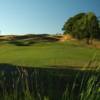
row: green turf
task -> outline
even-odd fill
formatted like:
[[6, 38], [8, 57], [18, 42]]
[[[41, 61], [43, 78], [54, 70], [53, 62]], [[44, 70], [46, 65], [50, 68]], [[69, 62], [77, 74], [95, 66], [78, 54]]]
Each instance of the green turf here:
[[16, 46], [13, 44], [4, 43], [0, 43], [0, 63], [4, 63], [15, 64], [23, 66], [27, 66], [42, 67], [50, 67], [55, 66], [59, 67], [74, 66], [83, 66], [89, 62], [93, 57], [96, 53], [96, 58], [99, 63], [100, 59], [100, 49], [93, 48], [89, 48], [89, 47], [72, 42], [42, 42], [40, 43], [33, 44], [30, 46]]

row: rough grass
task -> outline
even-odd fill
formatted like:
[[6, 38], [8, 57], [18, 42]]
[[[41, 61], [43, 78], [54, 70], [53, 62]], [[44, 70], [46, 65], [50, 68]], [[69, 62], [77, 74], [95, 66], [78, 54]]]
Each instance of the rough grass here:
[[[100, 98], [100, 71], [99, 67], [100, 66], [94, 65], [98, 67], [94, 70], [86, 70], [68, 69], [46, 68], [24, 68], [26, 67], [20, 68], [22, 67], [17, 66], [2, 64], [0, 65], [2, 67], [0, 71], [0, 99], [3, 100], [99, 100]], [[88, 66], [86, 67], [88, 67], [92, 64], [88, 64]]]
[[74, 66], [80, 67], [85, 65], [86, 64], [93, 58], [94, 54], [96, 57], [95, 57], [98, 63], [100, 60], [100, 49], [97, 49], [93, 47], [89, 47], [83, 44], [81, 44], [77, 42], [73, 41], [59, 42], [44, 42], [34, 43], [28, 46], [24, 45], [25, 46], [16, 46], [15, 44], [9, 43], [5, 41], [0, 43], [0, 63], [8, 63], [17, 65], [28, 66], [43, 67], [41, 66], [48, 67], [59, 67]]

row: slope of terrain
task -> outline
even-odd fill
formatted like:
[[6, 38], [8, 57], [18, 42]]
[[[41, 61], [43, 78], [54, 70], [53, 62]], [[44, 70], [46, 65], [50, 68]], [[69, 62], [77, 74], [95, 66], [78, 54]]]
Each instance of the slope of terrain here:
[[13, 36], [13, 38], [9, 39], [2, 40], [0, 43], [0, 63], [6, 63], [23, 66], [43, 67], [63, 67], [72, 66], [79, 67], [84, 66], [95, 56], [96, 61], [99, 63], [100, 59], [100, 49], [85, 45], [86, 44], [79, 43], [76, 41], [75, 40], [71, 41], [59, 42], [59, 36], [49, 36], [44, 34], [45, 35], [35, 35], [17, 36]]

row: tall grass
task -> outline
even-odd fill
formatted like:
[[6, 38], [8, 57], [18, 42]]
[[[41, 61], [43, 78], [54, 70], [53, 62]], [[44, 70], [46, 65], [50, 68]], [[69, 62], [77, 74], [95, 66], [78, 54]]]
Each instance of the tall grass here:
[[[5, 85], [6, 84], [8, 84], [10, 82], [8, 78], [7, 80], [7, 74], [6, 76], [5, 72], [0, 72], [0, 100], [53, 100], [47, 95], [42, 95], [39, 90], [38, 82], [39, 74], [37, 70], [33, 70], [35, 71], [33, 72], [31, 77], [35, 79], [34, 83], [35, 83], [36, 90], [34, 89], [32, 89], [32, 92], [29, 86], [29, 81], [28, 76], [29, 76], [26, 70], [22, 68], [21, 71], [18, 67], [18, 73], [12, 73], [13, 78], [16, 78], [16, 83], [15, 81], [14, 83], [15, 79], [10, 79], [14, 82], [13, 83], [10, 88], [6, 88]], [[91, 70], [92, 69], [87, 69], [90, 71], [86, 72], [86, 69], [82, 71], [84, 73], [78, 72], [73, 80], [74, 80], [72, 84], [73, 85], [67, 84], [67, 85], [65, 89], [62, 94], [61, 100], [99, 100], [100, 98], [100, 83], [99, 78], [100, 80], [100, 74], [99, 74], [100, 72], [99, 65], [96, 65], [95, 69]], [[91, 66], [92, 62], [88, 64], [89, 68]], [[51, 84], [53, 83], [49, 83], [49, 81], [48, 80], [48, 84]], [[33, 87], [35, 86], [31, 86], [31, 88]], [[20, 83], [20, 88], [19, 86]], [[20, 81], [21, 79], [21, 83]], [[47, 91], [49, 91], [48, 89]]]
[[[78, 94], [79, 95], [75, 96], [75, 92], [74, 92], [76, 88], [77, 84], [77, 80], [80, 79], [79, 76], [80, 78], [81, 74], [80, 72], [77, 73], [75, 78], [73, 82], [73, 84], [70, 92], [68, 89], [68, 85], [66, 88], [65, 92], [63, 93], [62, 100], [100, 100], [100, 65], [96, 63], [96, 60], [93, 56], [93, 58], [84, 68], [83, 66], [83, 70], [87, 70], [88, 69], [89, 71], [87, 74], [85, 72], [84, 74], [81, 78], [81, 82], [80, 83]], [[95, 64], [95, 67], [91, 66], [94, 64]], [[94, 73], [96, 74], [90, 74], [92, 73]], [[88, 73], [90, 72], [92, 72], [90, 73]], [[91, 69], [92, 68], [94, 69]]]

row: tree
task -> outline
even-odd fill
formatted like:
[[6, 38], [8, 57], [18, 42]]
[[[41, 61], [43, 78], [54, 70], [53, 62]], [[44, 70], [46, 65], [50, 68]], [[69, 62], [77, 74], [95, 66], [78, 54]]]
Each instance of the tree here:
[[100, 15], [98, 18], [99, 24], [99, 29], [100, 27]]
[[[100, 31], [100, 16], [98, 17], [99, 25], [99, 33]], [[99, 37], [100, 37], [100, 36], [99, 35]]]
[[99, 26], [99, 22], [97, 18], [94, 13], [90, 12], [88, 13], [80, 13], [76, 15], [73, 17], [69, 18], [67, 22], [65, 22], [65, 23], [62, 30], [64, 31], [64, 34], [71, 34], [74, 38], [81, 39], [86, 39], [87, 40], [87, 44], [93, 43], [92, 42], [93, 39], [98, 37], [99, 36], [100, 36]]

